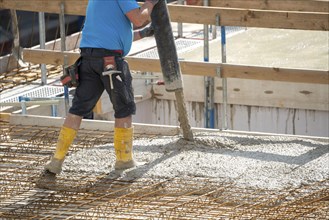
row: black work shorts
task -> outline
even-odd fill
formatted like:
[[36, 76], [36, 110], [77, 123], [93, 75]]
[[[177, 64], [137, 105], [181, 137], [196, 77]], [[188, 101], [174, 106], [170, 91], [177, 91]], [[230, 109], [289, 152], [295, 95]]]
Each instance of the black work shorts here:
[[[79, 85], [76, 89], [74, 97], [72, 102], [72, 106], [69, 110], [69, 113], [76, 115], [83, 116], [88, 116], [93, 110], [97, 102], [101, 96], [105, 89], [109, 95], [110, 100], [113, 105], [114, 113], [114, 118], [123, 118], [135, 114], [136, 108], [135, 102], [133, 101], [126, 103], [122, 101], [112, 101], [110, 83], [108, 76], [103, 76], [102, 74], [104, 71], [104, 64], [103, 57], [108, 56], [116, 56], [116, 59], [123, 59], [120, 54], [115, 51], [111, 51], [103, 49], [87, 48], [81, 48], [81, 54], [82, 58], [81, 63], [79, 67]], [[129, 71], [130, 78], [131, 75]], [[130, 85], [131, 87], [131, 80]]]

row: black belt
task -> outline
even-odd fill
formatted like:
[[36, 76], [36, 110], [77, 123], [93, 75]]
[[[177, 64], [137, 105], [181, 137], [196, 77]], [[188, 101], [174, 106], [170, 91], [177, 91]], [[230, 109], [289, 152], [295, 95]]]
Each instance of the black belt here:
[[122, 50], [109, 50], [101, 48], [80, 48], [81, 52], [81, 56], [96, 57], [116, 56], [122, 56], [123, 52]]

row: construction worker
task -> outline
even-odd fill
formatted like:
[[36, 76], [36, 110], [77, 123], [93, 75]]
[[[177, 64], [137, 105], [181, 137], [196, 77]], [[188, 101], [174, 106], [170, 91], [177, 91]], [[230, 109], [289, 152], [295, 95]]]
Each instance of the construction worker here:
[[[79, 79], [79, 84], [77, 88], [70, 108], [59, 135], [56, 150], [50, 161], [45, 167], [45, 171], [55, 174], [59, 174], [62, 169], [62, 165], [70, 146], [75, 138], [83, 117], [90, 114], [105, 89], [108, 93], [114, 109], [115, 124], [114, 129], [114, 145], [116, 157], [115, 169], [126, 169], [134, 167], [139, 164], [133, 158], [132, 141], [133, 137], [132, 116], [135, 112], [136, 108], [132, 86], [132, 79], [127, 62], [123, 58], [131, 49], [132, 41], [153, 35], [153, 30], [152, 26], [146, 26], [150, 21], [150, 16], [154, 6], [159, 0], [145, 0], [144, 4], [140, 7], [136, 0], [89, 0], [86, 13], [86, 18], [82, 33], [82, 37], [80, 45], [81, 54], [78, 65]], [[133, 31], [133, 27], [142, 27], [141, 29]]]

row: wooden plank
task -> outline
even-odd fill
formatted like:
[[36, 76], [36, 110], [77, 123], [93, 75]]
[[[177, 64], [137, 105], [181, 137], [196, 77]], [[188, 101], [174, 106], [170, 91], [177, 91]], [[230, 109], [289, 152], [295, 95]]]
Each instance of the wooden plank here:
[[329, 71], [323, 70], [299, 69], [277, 68], [270, 67], [250, 66], [242, 65], [222, 64], [222, 77], [227, 78], [233, 78], [263, 80], [277, 81], [288, 82], [308, 83], [321, 84], [329, 84]]
[[[209, 6], [214, 7], [240, 8], [249, 9], [269, 10], [292, 11], [324, 12], [328, 13], [329, 9], [329, 1], [325, 0], [209, 0]], [[20, 0], [2, 0], [0, 3], [0, 8], [14, 9], [18, 10], [33, 11], [42, 11], [52, 13], [59, 13], [59, 6], [61, 2], [64, 2], [66, 10], [66, 13], [71, 14], [80, 15], [84, 15], [88, 0], [40, 0], [33, 0], [38, 2], [37, 4], [32, 2], [32, 0], [28, 1]]]
[[2, 113], [1, 111], [0, 116], [0, 121], [3, 122], [9, 122], [10, 120], [11, 114], [9, 113]]
[[[246, 9], [209, 7], [197, 6], [175, 5], [168, 5], [171, 21], [184, 23], [207, 24], [216, 24], [216, 16], [220, 14], [220, 25], [227, 26], [257, 27], [270, 28], [294, 29], [309, 30], [320, 30], [329, 31], [329, 13], [309, 12], [283, 11], [252, 10]], [[27, 1], [19, 0], [0, 0], [0, 8], [14, 9], [18, 10], [35, 11], [42, 11], [50, 13], [59, 13], [61, 0], [44, 1], [36, 0], [31, 0]], [[65, 0], [65, 14], [85, 15], [85, 11], [87, 0]]]
[[[301, 69], [277, 68], [269, 67], [253, 66], [230, 64], [225, 64], [206, 62], [184, 61], [179, 61], [182, 74], [190, 75], [209, 76], [215, 77], [218, 76], [218, 71], [220, 68], [220, 75], [224, 78], [236, 78], [245, 79], [264, 80], [301, 83], [324, 84], [329, 84], [329, 70], [323, 70]], [[49, 64], [62, 65], [64, 54], [68, 55], [69, 64], [73, 64], [80, 54], [73, 52], [65, 52], [45, 50], [29, 49], [23, 49], [23, 56], [25, 61], [35, 63], [44, 63]], [[160, 64], [158, 59], [127, 57], [131, 70], [150, 72], [161, 72]]]
[[0, 3], [0, 8], [9, 9], [13, 9], [25, 11], [45, 12], [48, 13], [60, 13], [60, 6], [61, 2], [64, 2], [65, 12], [66, 14], [77, 15], [85, 15], [88, 0], [27, 0], [29, 1], [23, 0], [1, 0]]
[[[47, 127], [52, 126], [57, 127], [61, 127], [64, 121], [64, 118], [54, 117], [43, 116], [31, 115], [24, 115], [12, 114], [10, 117], [10, 124], [24, 125], [45, 126]], [[138, 134], [159, 135], [159, 134], [164, 135], [176, 135], [180, 133], [180, 130], [178, 126], [158, 125], [151, 124], [133, 123], [134, 129], [134, 133]], [[107, 131], [113, 131], [114, 127], [114, 121], [94, 120], [83, 119], [81, 124], [80, 129], [92, 130]]]
[[138, 70], [144, 72], [161, 72], [160, 61], [157, 59], [149, 58], [145, 58], [129, 57], [130, 56], [126, 57], [126, 59], [128, 62], [131, 70]]
[[[241, 8], [249, 9], [270, 10], [293, 11], [299, 11], [320, 12], [324, 12], [328, 13], [329, 9], [329, 1], [325, 0], [209, 0], [209, 6], [214, 7], [218, 7]], [[199, 0], [202, 1], [204, 0]]]
[[[228, 105], [256, 106], [299, 109], [317, 110], [328, 112], [329, 107], [328, 92], [329, 88], [328, 84], [320, 84], [298, 83], [271, 81], [255, 80], [251, 80], [232, 78], [228, 78], [227, 83]], [[190, 102], [203, 103], [205, 95], [204, 84], [204, 77], [200, 76], [196, 76], [184, 75], [184, 90], [188, 91], [185, 96], [186, 102]], [[167, 92], [163, 86], [153, 86], [153, 97], [160, 100], [175, 100], [175, 94]], [[223, 103], [222, 86], [222, 80], [219, 78], [215, 78], [215, 90], [214, 103]]]
[[24, 61], [25, 61], [38, 64], [39, 63], [51, 64], [58, 65], [63, 65], [64, 63], [64, 56], [67, 55], [68, 63], [70, 65], [74, 63], [79, 57], [79, 53], [77, 52], [68, 52], [70, 51], [65, 52], [49, 50], [33, 49], [23, 49], [23, 53]]
[[221, 8], [197, 6], [168, 5], [171, 19], [175, 22], [202, 24], [211, 24], [216, 25], [216, 16], [220, 15], [220, 25], [225, 26], [257, 27], [270, 28], [289, 29], [312, 30], [318, 30], [329, 31], [329, 13], [296, 12], [282, 11], [251, 10], [245, 9], [235, 9]]

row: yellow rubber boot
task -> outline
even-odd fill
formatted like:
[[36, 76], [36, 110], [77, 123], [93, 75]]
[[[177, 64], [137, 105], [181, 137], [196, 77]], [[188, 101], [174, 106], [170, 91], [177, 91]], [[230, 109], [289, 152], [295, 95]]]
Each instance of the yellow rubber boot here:
[[61, 171], [63, 162], [71, 144], [76, 136], [77, 132], [76, 130], [63, 126], [60, 131], [60, 133], [58, 139], [56, 150], [50, 162], [45, 166], [45, 170], [55, 174], [59, 174]]
[[133, 148], [132, 144], [133, 138], [133, 129], [132, 127], [130, 128], [114, 128], [114, 145], [116, 156], [115, 170], [121, 170], [131, 168], [137, 166], [137, 162], [134, 160], [133, 155]]

